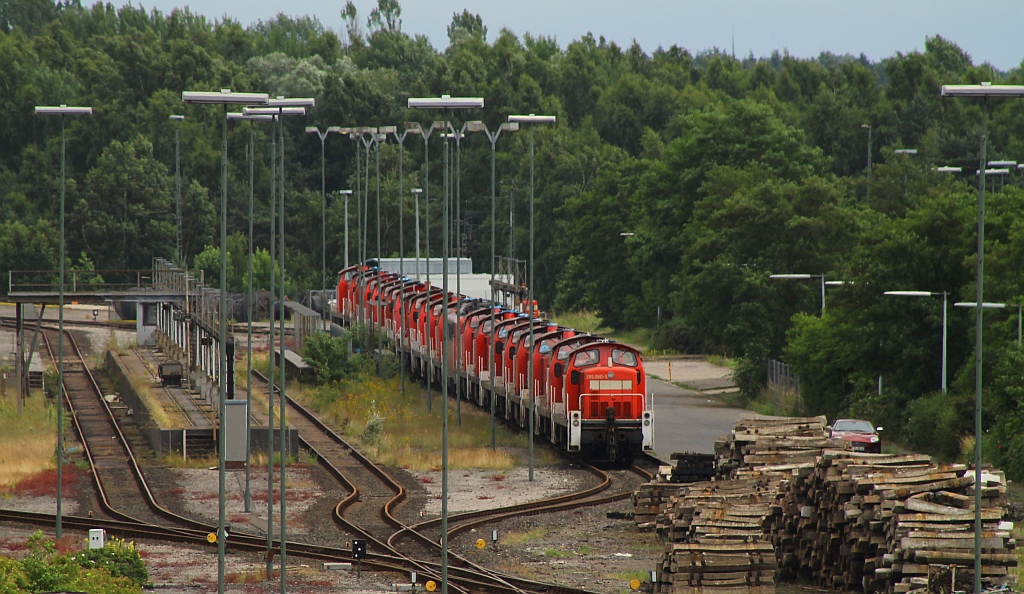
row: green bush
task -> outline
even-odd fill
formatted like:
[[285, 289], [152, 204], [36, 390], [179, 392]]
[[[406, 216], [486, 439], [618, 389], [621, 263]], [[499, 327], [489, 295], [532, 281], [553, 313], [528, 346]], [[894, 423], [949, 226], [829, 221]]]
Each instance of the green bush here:
[[13, 559], [6, 557], [0, 557], [0, 594], [17, 594], [24, 591], [19, 587], [19, 583], [24, 583], [25, 579], [25, 575], [20, 563]]
[[44, 535], [41, 531], [37, 531], [27, 542], [29, 554], [24, 560], [0, 559], [0, 594], [70, 591], [83, 592], [90, 594], [136, 594], [141, 592], [141, 585], [148, 580], [148, 575], [139, 555], [132, 545], [114, 539], [111, 549], [90, 550], [61, 554], [56, 551], [55, 542]]
[[933, 393], [911, 401], [907, 407], [908, 419], [904, 432], [905, 441], [908, 447], [915, 451], [927, 453], [946, 461], [957, 460], [960, 456], [960, 439], [962, 432], [958, 426], [957, 401], [953, 393]]
[[359, 370], [358, 358], [349, 353], [350, 332], [346, 331], [341, 336], [333, 337], [323, 332], [316, 332], [308, 340], [303, 353], [303, 360], [314, 367], [317, 373], [318, 382], [322, 385], [330, 384], [344, 379]]
[[105, 547], [100, 549], [88, 549], [75, 557], [80, 566], [86, 569], [105, 569], [111, 576], [126, 578], [136, 585], [141, 587], [148, 582], [148, 572], [133, 543], [115, 537], [108, 540]]

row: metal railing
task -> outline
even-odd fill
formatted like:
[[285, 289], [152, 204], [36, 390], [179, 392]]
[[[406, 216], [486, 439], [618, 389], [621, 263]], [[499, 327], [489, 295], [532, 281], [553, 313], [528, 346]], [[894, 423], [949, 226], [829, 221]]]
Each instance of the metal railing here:
[[799, 376], [791, 373], [789, 365], [773, 359], [768, 358], [766, 363], [767, 371], [767, 384], [770, 389], [782, 392], [789, 392], [800, 393], [800, 380]]
[[[65, 270], [64, 292], [104, 292], [137, 291], [152, 288], [153, 270]], [[49, 292], [60, 292], [59, 270], [13, 270], [8, 272], [8, 293]]]
[[[65, 270], [64, 291], [68, 293], [96, 293], [137, 292], [153, 290], [172, 292], [185, 292], [185, 272], [165, 260], [159, 258], [154, 261], [154, 268], [142, 270], [122, 269], [87, 270]], [[60, 292], [59, 270], [10, 270], [8, 274], [8, 294]], [[203, 271], [187, 271], [190, 286], [202, 285], [204, 281]]]

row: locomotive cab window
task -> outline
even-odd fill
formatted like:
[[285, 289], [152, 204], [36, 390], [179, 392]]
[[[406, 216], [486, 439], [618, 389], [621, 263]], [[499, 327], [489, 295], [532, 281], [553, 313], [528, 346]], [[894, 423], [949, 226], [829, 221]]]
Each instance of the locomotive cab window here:
[[612, 361], [614, 364], [632, 367], [636, 367], [638, 363], [636, 355], [631, 351], [619, 349], [612, 349]]
[[598, 349], [588, 349], [590, 350], [583, 351], [576, 354], [573, 362], [576, 367], [583, 367], [597, 364], [600, 359]]

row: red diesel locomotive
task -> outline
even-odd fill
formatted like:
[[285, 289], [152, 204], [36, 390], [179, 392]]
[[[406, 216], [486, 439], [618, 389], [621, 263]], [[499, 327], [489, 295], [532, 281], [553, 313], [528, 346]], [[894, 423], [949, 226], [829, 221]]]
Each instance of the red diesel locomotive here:
[[[341, 271], [337, 286], [337, 313], [345, 323], [369, 323], [387, 337], [396, 353], [414, 374], [436, 386], [447, 377], [456, 397], [472, 401], [489, 410], [493, 402], [497, 414], [521, 427], [529, 427], [529, 412], [533, 409], [535, 433], [563, 449], [614, 462], [627, 462], [642, 452], [654, 450], [653, 414], [640, 354], [636, 349], [595, 335], [584, 333], [486, 301], [448, 293], [437, 287], [377, 269], [373, 261]], [[446, 375], [442, 367], [442, 348], [447, 350], [449, 370]], [[442, 319], [446, 299], [449, 313], [447, 321]]]

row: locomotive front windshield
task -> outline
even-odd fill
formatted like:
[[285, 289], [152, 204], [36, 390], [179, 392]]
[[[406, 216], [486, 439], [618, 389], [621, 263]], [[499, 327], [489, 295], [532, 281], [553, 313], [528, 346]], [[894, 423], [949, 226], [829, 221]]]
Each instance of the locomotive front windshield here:
[[636, 367], [638, 363], [636, 355], [631, 351], [620, 349], [612, 349], [612, 361], [614, 364], [632, 367]]
[[590, 349], [577, 353], [574, 358], [574, 365], [577, 367], [583, 367], [597, 364], [600, 360], [599, 351], [596, 349]]

